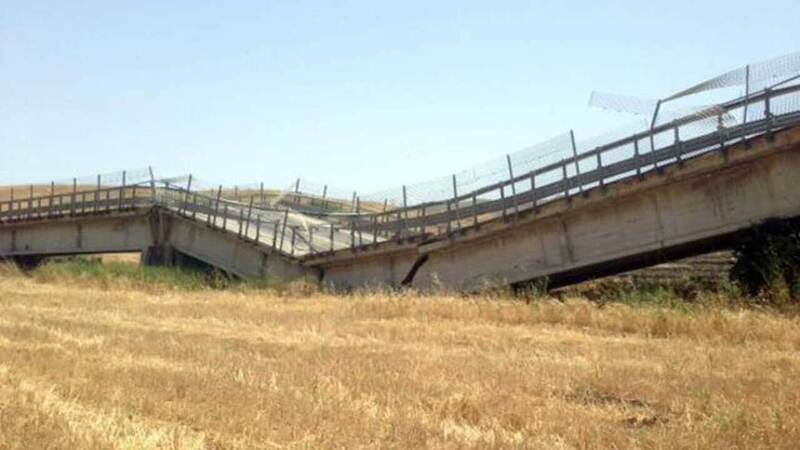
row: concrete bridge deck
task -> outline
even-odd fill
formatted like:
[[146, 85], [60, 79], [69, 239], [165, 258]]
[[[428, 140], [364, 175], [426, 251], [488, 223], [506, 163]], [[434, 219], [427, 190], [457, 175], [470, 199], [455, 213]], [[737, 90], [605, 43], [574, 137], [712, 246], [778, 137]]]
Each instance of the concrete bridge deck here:
[[[309, 276], [338, 286], [403, 285], [426, 289], [440, 286], [471, 291], [485, 284], [514, 284], [547, 276], [555, 286], [727, 247], [736, 233], [766, 219], [800, 217], [800, 195], [794, 185], [800, 165], [800, 107], [773, 112], [771, 106], [782, 100], [800, 98], [800, 85], [796, 84], [756, 93], [607, 144], [589, 151], [444, 201], [411, 205], [385, 212], [326, 213], [322, 207], [303, 211], [279, 204], [244, 203], [206, 194], [156, 178], [144, 183], [56, 193], [0, 202], [0, 257], [19, 259], [71, 254], [140, 251], [146, 263], [166, 263], [187, 255], [239, 276], [284, 279]], [[722, 116], [749, 107], [763, 112], [740, 124], [725, 127]], [[718, 120], [715, 131], [691, 134], [693, 126]], [[656, 147], [654, 137], [662, 142], [669, 136], [668, 144]]]

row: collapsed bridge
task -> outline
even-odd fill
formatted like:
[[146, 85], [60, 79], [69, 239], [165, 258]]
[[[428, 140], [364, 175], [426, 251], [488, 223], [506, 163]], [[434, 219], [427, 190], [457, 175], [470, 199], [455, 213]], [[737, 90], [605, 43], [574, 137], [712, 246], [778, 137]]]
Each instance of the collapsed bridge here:
[[[380, 285], [473, 290], [488, 284], [517, 284], [545, 277], [555, 286], [729, 247], [738, 233], [770, 218], [800, 217], [800, 194], [795, 186], [800, 167], [800, 79], [800, 53], [782, 58], [779, 71], [767, 71], [760, 65], [733, 71], [656, 102], [651, 121], [640, 130], [581, 149], [571, 132], [541, 147], [505, 157], [501, 180], [467, 187], [459, 173], [438, 182], [440, 193], [415, 202], [406, 185], [395, 195], [360, 197], [303, 192], [299, 183], [289, 192], [259, 189], [202, 189], [192, 177], [156, 178], [151, 171], [138, 179], [123, 174], [112, 181], [98, 177], [97, 183], [52, 183], [0, 200], [0, 257], [31, 263], [48, 256], [141, 251], [144, 264], [178, 264], [195, 259], [237, 276], [288, 280], [307, 276], [344, 288]], [[662, 108], [669, 100], [738, 81], [746, 82], [745, 95], [689, 112], [667, 115]], [[553, 161], [530, 157], [543, 148], [564, 147]], [[751, 89], [755, 81], [767, 81], [762, 89]]]

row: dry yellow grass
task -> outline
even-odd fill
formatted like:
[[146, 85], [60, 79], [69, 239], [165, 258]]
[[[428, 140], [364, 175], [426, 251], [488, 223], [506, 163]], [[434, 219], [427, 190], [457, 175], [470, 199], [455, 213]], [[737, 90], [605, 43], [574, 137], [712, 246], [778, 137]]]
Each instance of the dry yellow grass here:
[[685, 313], [674, 310], [613, 305], [600, 308], [584, 301], [523, 303], [501, 300], [383, 295], [293, 297], [265, 292], [173, 291], [164, 294], [41, 283], [14, 273], [0, 274], [0, 448], [704, 448], [796, 448], [800, 439], [800, 320], [768, 313], [710, 308]]

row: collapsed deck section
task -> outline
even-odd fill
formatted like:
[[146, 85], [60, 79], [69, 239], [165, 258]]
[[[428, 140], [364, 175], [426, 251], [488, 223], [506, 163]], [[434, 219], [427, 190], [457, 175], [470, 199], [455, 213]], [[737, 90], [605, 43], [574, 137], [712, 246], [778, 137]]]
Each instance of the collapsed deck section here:
[[[404, 186], [401, 206], [388, 207], [388, 201], [362, 204], [354, 194], [349, 210], [345, 199], [318, 198], [297, 192], [268, 199], [263, 191], [231, 199], [222, 187], [215, 190], [198, 189], [190, 175], [184, 182], [154, 178], [129, 185], [123, 172], [121, 185], [104, 185], [98, 176], [96, 187], [50, 185], [49, 193], [30, 186], [28, 197], [0, 200], [0, 257], [31, 260], [54, 255], [140, 251], [145, 263], [168, 264], [182, 254], [238, 276], [287, 280], [309, 276], [340, 287], [352, 288], [377, 285], [474, 290], [489, 284], [517, 284], [546, 276], [554, 286], [619, 272], [726, 247], [738, 232], [770, 218], [790, 218], [800, 216], [800, 198], [794, 184], [800, 168], [800, 82], [765, 90], [664, 123], [578, 154], [572, 140], [572, 156], [517, 172], [508, 156], [508, 178], [464, 192], [459, 191], [454, 175], [452, 197], [408, 204]], [[750, 109], [742, 121], [729, 119]]]

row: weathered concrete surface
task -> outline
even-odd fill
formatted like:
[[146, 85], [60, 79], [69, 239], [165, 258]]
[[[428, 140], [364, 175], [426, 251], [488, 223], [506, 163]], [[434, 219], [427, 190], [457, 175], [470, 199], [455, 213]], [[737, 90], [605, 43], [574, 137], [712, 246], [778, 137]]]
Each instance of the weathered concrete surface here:
[[82, 216], [0, 225], [0, 257], [9, 258], [22, 262], [38, 260], [42, 257], [64, 255], [130, 252], [142, 252], [142, 263], [148, 265], [180, 265], [181, 254], [187, 255], [230, 273], [245, 278], [264, 278], [280, 280], [289, 280], [301, 277], [319, 278], [319, 269], [302, 266], [299, 261], [272, 251], [268, 248], [244, 241], [232, 233], [210, 228], [203, 222], [180, 217], [170, 211], [159, 208], [143, 208], [136, 211]]
[[403, 245], [391, 244], [391, 251], [380, 251], [360, 250], [356, 252], [349, 250], [345, 251], [346, 256], [340, 256], [335, 260], [325, 264], [322, 270], [322, 280], [338, 288], [359, 288], [384, 286], [399, 287], [412, 269], [415, 262], [420, 256], [415, 245]]
[[331, 256], [307, 261], [323, 270], [324, 280], [348, 287], [381, 284], [398, 286], [404, 278], [411, 278], [410, 269], [423, 254], [428, 257], [413, 276], [412, 286], [423, 290], [441, 286], [459, 290], [474, 290], [484, 285], [516, 283], [547, 276], [556, 284], [625, 271], [727, 247], [736, 232], [769, 218], [800, 217], [800, 192], [797, 188], [797, 175], [800, 171], [800, 128], [777, 133], [773, 142], [761, 136], [748, 146], [740, 145], [711, 153], [651, 172], [641, 179], [635, 178], [587, 191], [588, 195], [550, 203], [535, 214], [529, 211], [506, 221], [501, 219], [464, 230], [449, 237], [428, 243], [381, 244], [366, 252], [341, 251]]
[[47, 256], [76, 254], [130, 252], [139, 251], [149, 245], [151, 241], [150, 227], [147, 218], [147, 209], [135, 212], [128, 212], [112, 215], [102, 215], [49, 220], [45, 222], [24, 222], [0, 227], [0, 256], [8, 257], [24, 255], [34, 255]]
[[304, 277], [319, 278], [318, 269], [302, 266], [298, 260], [288, 258], [267, 248], [239, 239], [234, 233], [226, 232], [206, 226], [204, 222], [199, 222], [162, 212], [160, 215], [162, 228], [161, 242], [167, 242], [175, 250], [244, 278], [265, 278], [275, 280], [288, 280]]
[[540, 277], [579, 276], [581, 268], [590, 268], [594, 273], [626, 270], [655, 261], [641, 256], [672, 258], [724, 247], [732, 234], [770, 218], [787, 218], [800, 216], [800, 190], [796, 187], [800, 170], [800, 129], [778, 134], [773, 142], [759, 137], [748, 150], [743, 146], [729, 149], [727, 153], [717, 152], [666, 168], [663, 174], [651, 173], [643, 181], [631, 180], [610, 185], [605, 192], [597, 188], [587, 197], [554, 203], [539, 215], [452, 239], [429, 251], [429, 260], [414, 278], [413, 286], [425, 289], [440, 283], [451, 288], [467, 290], [475, 289], [485, 283], [514, 283]]

